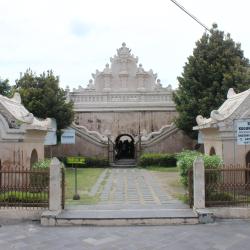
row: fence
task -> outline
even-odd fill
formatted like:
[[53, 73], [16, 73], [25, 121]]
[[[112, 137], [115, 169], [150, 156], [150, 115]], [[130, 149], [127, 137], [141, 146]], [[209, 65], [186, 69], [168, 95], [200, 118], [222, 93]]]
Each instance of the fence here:
[[49, 208], [49, 169], [44, 170], [0, 170], [0, 207], [30, 207]]
[[61, 201], [61, 208], [64, 209], [65, 205], [65, 169], [63, 168], [61, 168], [61, 193], [62, 191], [61, 198], [62, 196]]
[[[205, 206], [249, 206], [250, 202], [250, 168], [239, 168], [224, 166], [223, 168], [217, 169], [205, 169]], [[189, 204], [191, 208], [193, 205], [193, 171], [192, 169], [188, 171], [189, 179], [188, 188], [189, 194]]]
[[206, 206], [248, 206], [250, 202], [250, 178], [249, 180], [250, 172], [250, 168], [235, 168], [231, 169], [205, 169], [205, 198]]

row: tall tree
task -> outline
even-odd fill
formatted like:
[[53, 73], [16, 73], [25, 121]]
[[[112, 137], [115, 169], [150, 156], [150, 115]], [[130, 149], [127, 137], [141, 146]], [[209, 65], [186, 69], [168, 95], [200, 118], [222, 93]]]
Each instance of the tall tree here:
[[4, 96], [8, 96], [8, 98], [11, 94], [11, 89], [12, 89], [10, 85], [9, 84], [9, 80], [7, 79], [4, 80], [0, 78], [0, 94]]
[[184, 65], [184, 70], [181, 77], [178, 77], [179, 84], [179, 88], [174, 94], [173, 99], [176, 104], [176, 108], [179, 113], [179, 117], [175, 121], [177, 126], [188, 134], [191, 138], [197, 138], [197, 132], [192, 131], [192, 127], [196, 125], [196, 116], [200, 114], [205, 117], [209, 117], [211, 111], [218, 108], [225, 100], [228, 89], [233, 87], [238, 92], [244, 91], [250, 87], [250, 75], [249, 60], [243, 56], [244, 54], [240, 44], [233, 41], [229, 34], [225, 35], [223, 31], [218, 30], [215, 23], [209, 33], [204, 33], [200, 40], [196, 41], [196, 46], [193, 51], [193, 55], [188, 57], [188, 62]]
[[59, 77], [54, 75], [52, 71], [44, 72], [38, 76], [33, 72], [29, 68], [24, 74], [20, 76], [20, 79], [17, 79], [15, 87], [22, 97], [22, 101], [25, 107], [32, 113], [36, 116], [40, 118], [55, 118], [57, 122], [57, 126], [58, 130], [62, 129], [68, 126], [72, 123], [74, 117], [73, 106], [73, 102], [66, 102], [66, 94], [64, 90], [59, 87]]

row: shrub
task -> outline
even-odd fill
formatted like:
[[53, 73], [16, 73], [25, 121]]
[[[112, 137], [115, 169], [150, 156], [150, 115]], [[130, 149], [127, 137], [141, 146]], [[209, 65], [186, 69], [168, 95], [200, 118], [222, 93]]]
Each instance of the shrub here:
[[149, 166], [156, 166], [171, 167], [176, 166], [176, 158], [175, 154], [170, 154], [164, 153], [166, 154], [160, 153], [144, 153], [144, 154], [140, 156], [139, 163], [139, 165], [144, 167]]
[[86, 161], [84, 166], [89, 167], [105, 167], [109, 166], [109, 163], [107, 158], [93, 157], [86, 157]]
[[[49, 185], [49, 176], [38, 172], [39, 173], [31, 173], [30, 178], [30, 186], [32, 187], [36, 187], [37, 191], [38, 193], [39, 191], [38, 187], [40, 186], [41, 188]], [[34, 164], [33, 163], [32, 170], [42, 171], [47, 169], [48, 171], [51, 161], [51, 159], [45, 159], [40, 161], [39, 161]]]
[[213, 155], [214, 156], [204, 155], [199, 152], [195, 151], [189, 151], [187, 150], [177, 154], [177, 166], [179, 169], [179, 171], [181, 179], [182, 184], [186, 187], [188, 186], [188, 173], [189, 169], [191, 169], [193, 165], [193, 163], [197, 156], [201, 156], [203, 159], [205, 168], [211, 168], [215, 169], [222, 165], [222, 161], [219, 156]]
[[50, 165], [51, 161], [51, 159], [45, 159], [40, 161], [39, 161], [34, 164], [33, 163], [32, 169], [48, 169]]

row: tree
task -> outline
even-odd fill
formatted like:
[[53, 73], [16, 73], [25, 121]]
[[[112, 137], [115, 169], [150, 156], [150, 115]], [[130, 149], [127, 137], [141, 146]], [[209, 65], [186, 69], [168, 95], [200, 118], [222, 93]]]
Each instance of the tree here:
[[209, 33], [204, 33], [200, 40], [196, 42], [196, 46], [193, 51], [193, 55], [188, 58], [188, 62], [184, 65], [184, 70], [181, 77], [178, 77], [179, 86], [178, 90], [174, 93], [173, 98], [179, 115], [175, 122], [178, 128], [182, 129], [184, 131], [192, 138], [197, 138], [197, 132], [192, 131], [192, 127], [196, 125], [196, 116], [200, 114], [205, 117], [209, 117], [212, 110], [217, 108], [225, 101], [228, 89], [233, 87], [237, 93], [243, 91], [250, 87], [250, 75], [249, 60], [244, 57], [244, 53], [241, 49], [241, 45], [233, 41], [228, 33], [225, 36], [223, 31], [219, 31], [215, 23]]
[[38, 76], [33, 72], [29, 68], [24, 74], [19, 77], [21, 78], [16, 80], [15, 89], [20, 93], [22, 100], [24, 106], [32, 113], [37, 117], [42, 118], [56, 118], [58, 131], [68, 126], [72, 123], [74, 117], [73, 106], [73, 102], [66, 102], [66, 94], [64, 90], [59, 87], [59, 77], [54, 75], [52, 71], [44, 72]]
[[1, 95], [10, 97], [11, 93], [12, 93], [11, 90], [12, 89], [10, 85], [9, 84], [9, 80], [7, 79], [4, 80], [0, 78], [0, 93]]

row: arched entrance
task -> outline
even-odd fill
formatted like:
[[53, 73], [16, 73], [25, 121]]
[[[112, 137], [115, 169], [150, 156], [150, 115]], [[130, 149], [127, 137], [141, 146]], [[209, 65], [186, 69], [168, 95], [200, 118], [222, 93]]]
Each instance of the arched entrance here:
[[33, 149], [31, 154], [30, 163], [30, 167], [31, 169], [33, 165], [37, 162], [38, 162], [38, 155], [36, 149]]
[[[250, 170], [250, 150], [246, 155], [246, 168], [249, 168]], [[250, 181], [250, 171], [246, 171], [246, 178], [245, 179], [246, 183], [249, 183]]]
[[211, 147], [209, 154], [210, 156], [215, 155], [216, 155], [216, 152], [214, 147]]
[[115, 141], [115, 158], [116, 160], [123, 159], [134, 159], [135, 155], [135, 152], [134, 139], [131, 135], [127, 134], [122, 134], [118, 136]]

